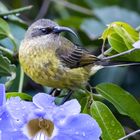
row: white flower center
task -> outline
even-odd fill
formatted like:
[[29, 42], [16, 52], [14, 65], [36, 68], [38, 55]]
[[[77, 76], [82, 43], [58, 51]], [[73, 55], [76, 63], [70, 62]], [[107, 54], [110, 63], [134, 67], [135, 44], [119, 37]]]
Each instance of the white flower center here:
[[39, 131], [34, 137], [33, 140], [48, 140], [48, 138], [43, 131]]

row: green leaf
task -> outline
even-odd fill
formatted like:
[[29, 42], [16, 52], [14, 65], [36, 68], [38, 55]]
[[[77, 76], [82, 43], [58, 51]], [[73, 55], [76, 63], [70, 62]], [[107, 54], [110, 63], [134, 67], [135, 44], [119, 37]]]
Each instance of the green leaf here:
[[6, 57], [1, 54], [0, 55], [0, 77], [6, 77], [6, 79], [5, 83], [9, 85], [15, 78], [16, 76], [15, 69], [15, 65], [11, 64], [10, 60]]
[[70, 16], [70, 17], [63, 19], [60, 20], [59, 18], [57, 21], [58, 24], [59, 22], [59, 25], [68, 26], [69, 27], [73, 27], [77, 29], [79, 28], [83, 20], [83, 18], [79, 17]]
[[128, 115], [130, 117], [140, 126], [140, 105], [136, 99], [129, 93], [118, 86], [114, 84], [108, 83], [102, 83], [104, 84], [100, 84], [95, 87], [95, 88], [97, 91], [99, 93], [106, 99], [112, 103], [120, 113], [124, 115]]
[[12, 34], [11, 34], [9, 26], [7, 22], [1, 18], [0, 19], [0, 36], [1, 38], [0, 39], [2, 39], [6, 37], [8, 37], [11, 41], [13, 44], [16, 50], [17, 45], [15, 40]]
[[136, 32], [134, 28], [132, 28], [129, 24], [122, 22], [115, 22], [109, 25], [112, 26], [114, 30], [123, 40], [125, 44], [128, 49], [132, 49], [133, 48], [132, 44], [136, 41], [137, 41], [139, 36], [138, 32]]
[[114, 116], [107, 106], [101, 102], [97, 101], [94, 101], [91, 107], [91, 116], [92, 114], [93, 118], [95, 118], [99, 125], [102, 130], [102, 134], [101, 136], [103, 140], [117, 140], [125, 135], [125, 133], [123, 127], [121, 125]]
[[126, 46], [125, 47], [125, 42], [123, 40], [118, 34], [115, 33], [108, 36], [108, 41], [110, 45], [111, 45], [113, 49], [119, 53], [120, 52], [127, 51], [128, 50]]
[[117, 52], [121, 52], [126, 51], [133, 48], [133, 43], [134, 43], [138, 40], [139, 36], [138, 32], [128, 24], [124, 22], [114, 22], [110, 24], [109, 23], [108, 27], [103, 33], [101, 37], [104, 41], [107, 39], [108, 39], [109, 43], [113, 49], [117, 51]]
[[73, 95], [73, 98], [76, 98], [79, 102], [81, 106], [81, 112], [83, 113], [90, 114], [90, 107], [92, 100], [91, 94], [87, 92], [85, 91], [87, 90], [83, 90], [79, 89], [81, 90], [76, 90]]
[[32, 96], [28, 95], [30, 94], [16, 92], [10, 92], [6, 93], [6, 98], [9, 99], [9, 98], [18, 96], [19, 97], [23, 100], [33, 101], [32, 100]]
[[1, 61], [0, 66], [0, 76], [11, 76], [12, 72], [16, 71], [15, 70], [15, 65], [13, 65], [11, 64], [9, 59], [1, 54], [0, 55], [0, 63]]
[[88, 96], [86, 96], [80, 99], [80, 102], [79, 100], [81, 107], [81, 112], [83, 113], [90, 114], [90, 108], [91, 102], [91, 98], [88, 94]]
[[[119, 1], [117, 0], [99, 0], [101, 1], [97, 0], [84, 0], [88, 5], [89, 7], [94, 8], [104, 7], [114, 5], [118, 5], [119, 3]], [[121, 0], [121, 2], [122, 2], [122, 1]]]
[[[23, 28], [27, 28], [27, 24], [22, 20], [15, 15], [7, 15], [9, 16], [4, 16], [4, 18], [8, 18], [8, 21], [14, 22], [15, 23], [23, 27]], [[0, 11], [1, 15], [2, 13], [6, 13], [10, 11], [8, 9], [0, 0]]]
[[[115, 30], [121, 37], [126, 36], [124, 37], [129, 38], [127, 39], [131, 41], [131, 43], [133, 43], [137, 40], [139, 39], [139, 35], [137, 31], [131, 26], [127, 23], [123, 22], [115, 22], [111, 24], [113, 24], [118, 25], [114, 27]], [[120, 27], [119, 29], [118, 31], [118, 27]]]
[[1, 39], [2, 39], [10, 35], [10, 30], [8, 25], [6, 21], [1, 18], [0, 19], [0, 35]]

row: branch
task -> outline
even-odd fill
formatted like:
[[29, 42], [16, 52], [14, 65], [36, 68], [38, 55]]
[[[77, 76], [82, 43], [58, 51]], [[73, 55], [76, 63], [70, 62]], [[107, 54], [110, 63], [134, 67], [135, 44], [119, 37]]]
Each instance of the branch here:
[[48, 10], [50, 2], [50, 0], [44, 0], [41, 7], [39, 12], [38, 13], [38, 14], [35, 19], [36, 20], [44, 17]]
[[19, 83], [18, 92], [21, 93], [23, 88], [24, 78], [24, 73], [22, 68], [21, 67], [20, 65], [20, 78]]
[[0, 51], [2, 51], [8, 54], [12, 57], [14, 56], [12, 55], [14, 55], [12, 51], [8, 49], [1, 46], [0, 47]]
[[4, 13], [0, 13], [0, 17], [6, 16], [18, 13], [23, 12], [29, 10], [34, 6], [31, 5], [29, 6], [28, 6], [16, 9], [8, 11]]
[[140, 129], [138, 130], [133, 132], [129, 134], [124, 137], [123, 137], [118, 140], [124, 140], [137, 134], [138, 133], [140, 133]]
[[62, 5], [68, 8], [81, 13], [92, 16], [94, 15], [92, 11], [86, 8], [73, 4], [64, 0], [50, 0], [52, 1]]

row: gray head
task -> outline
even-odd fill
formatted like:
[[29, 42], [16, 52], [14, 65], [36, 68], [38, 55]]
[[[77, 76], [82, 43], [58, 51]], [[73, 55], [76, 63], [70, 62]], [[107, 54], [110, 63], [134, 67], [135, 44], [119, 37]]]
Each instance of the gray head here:
[[51, 20], [47, 19], [40, 19], [38, 20], [31, 25], [28, 29], [25, 36], [26, 39], [29, 39], [41, 36], [49, 35], [54, 34], [58, 34], [64, 31], [65, 31], [69, 32], [75, 35], [76, 36], [77, 36], [74, 32], [74, 31], [67, 27], [64, 27], [60, 26], [56, 23]]

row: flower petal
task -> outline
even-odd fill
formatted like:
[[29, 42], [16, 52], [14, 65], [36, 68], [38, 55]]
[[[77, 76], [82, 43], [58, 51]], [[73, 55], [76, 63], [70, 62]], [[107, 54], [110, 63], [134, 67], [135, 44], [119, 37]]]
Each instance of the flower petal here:
[[66, 135], [61, 135], [61, 134], [57, 136], [56, 136], [50, 140], [75, 140], [71, 138]]
[[0, 115], [0, 130], [1, 132], [5, 131], [9, 131], [14, 128], [13, 127], [13, 126], [10, 115], [9, 116], [8, 112], [4, 111], [6, 112], [2, 112], [4, 113]]
[[37, 107], [41, 108], [45, 108], [55, 106], [54, 102], [55, 98], [56, 97], [53, 97], [47, 94], [43, 93], [40, 93], [36, 94], [33, 98], [33, 102]]
[[6, 100], [5, 93], [5, 88], [4, 84], [0, 84], [0, 107], [5, 104]]
[[19, 98], [21, 97], [11, 97], [8, 101], [7, 99], [6, 106], [6, 107], [13, 120], [14, 124], [15, 122], [16, 127], [19, 127], [25, 123], [28, 118], [27, 117], [35, 108], [34, 104], [31, 102], [24, 101]]
[[55, 121], [56, 120], [60, 120], [61, 122], [61, 123], [65, 121], [65, 118], [66, 120], [68, 116], [69, 118], [69, 116], [79, 114], [81, 109], [79, 102], [75, 99], [68, 101], [63, 104], [64, 105], [58, 106], [57, 107], [55, 110], [54, 117], [53, 115]]
[[101, 130], [97, 123], [93, 118], [88, 115], [84, 114], [80, 114], [78, 115], [74, 115], [68, 118], [66, 122], [62, 124], [60, 123], [56, 123], [60, 125], [55, 126], [58, 128], [58, 133], [59, 131], [58, 135], [58, 137], [60, 133], [62, 136], [62, 134], [67, 136], [68, 137], [72, 138], [74, 140], [94, 140], [92, 139], [97, 140], [99, 140], [99, 138], [101, 134]]
[[8, 131], [7, 132], [1, 133], [1, 140], [30, 140], [20, 131], [10, 131], [12, 132]]

